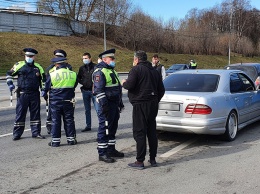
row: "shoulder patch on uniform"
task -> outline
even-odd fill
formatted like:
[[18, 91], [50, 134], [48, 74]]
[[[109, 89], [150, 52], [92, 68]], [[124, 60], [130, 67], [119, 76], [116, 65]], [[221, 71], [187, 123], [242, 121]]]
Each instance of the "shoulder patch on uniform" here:
[[100, 75], [96, 75], [94, 80], [95, 82], [99, 82], [100, 80]]

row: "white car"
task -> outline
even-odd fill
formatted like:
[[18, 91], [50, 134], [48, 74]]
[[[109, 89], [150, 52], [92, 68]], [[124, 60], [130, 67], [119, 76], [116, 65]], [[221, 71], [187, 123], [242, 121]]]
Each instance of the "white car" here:
[[235, 139], [237, 134], [237, 131], [254, 122], [260, 120], [260, 91], [257, 90], [254, 83], [243, 71], [237, 70], [206, 70], [198, 69], [196, 70], [185, 70], [176, 72], [165, 79], [164, 84], [166, 92], [159, 104], [159, 111], [156, 119], [157, 123], [157, 130], [168, 131], [183, 133], [207, 134], [216, 135], [222, 135], [226, 140], [231, 141]]

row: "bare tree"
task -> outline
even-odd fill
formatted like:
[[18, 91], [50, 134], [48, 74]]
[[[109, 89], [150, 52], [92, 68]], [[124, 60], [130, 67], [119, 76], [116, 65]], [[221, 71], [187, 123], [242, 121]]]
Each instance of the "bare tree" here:
[[75, 34], [74, 30], [71, 24], [71, 21], [84, 21], [88, 20], [95, 7], [97, 0], [41, 0], [37, 2], [38, 10], [41, 12], [55, 14], [59, 14], [68, 20], [67, 24], [70, 28], [74, 34]]

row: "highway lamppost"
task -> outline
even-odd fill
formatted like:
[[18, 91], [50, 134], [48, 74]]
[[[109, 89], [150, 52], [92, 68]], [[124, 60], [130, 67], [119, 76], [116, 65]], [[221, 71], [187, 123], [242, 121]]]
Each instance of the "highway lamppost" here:
[[104, 52], [106, 49], [106, 26], [105, 21], [106, 23], [105, 18], [105, 0], [103, 0], [103, 23], [104, 37]]
[[229, 49], [228, 54], [229, 60], [228, 61], [228, 65], [230, 65], [230, 61], [231, 51], [231, 37], [232, 23], [232, 17], [233, 13], [232, 6], [231, 4], [230, 13], [230, 22], [229, 37]]

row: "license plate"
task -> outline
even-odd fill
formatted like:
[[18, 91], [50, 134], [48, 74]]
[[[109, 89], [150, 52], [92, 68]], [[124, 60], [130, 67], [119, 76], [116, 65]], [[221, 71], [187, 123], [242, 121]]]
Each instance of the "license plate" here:
[[176, 111], [180, 111], [180, 104], [172, 103], [160, 103], [159, 106], [159, 110], [163, 110]]

